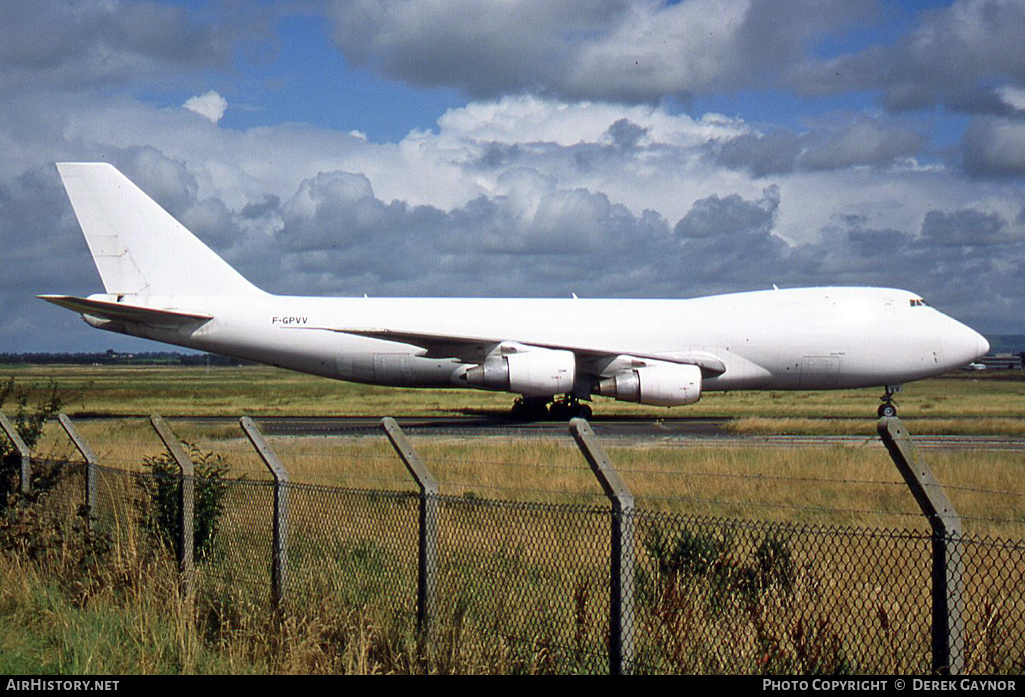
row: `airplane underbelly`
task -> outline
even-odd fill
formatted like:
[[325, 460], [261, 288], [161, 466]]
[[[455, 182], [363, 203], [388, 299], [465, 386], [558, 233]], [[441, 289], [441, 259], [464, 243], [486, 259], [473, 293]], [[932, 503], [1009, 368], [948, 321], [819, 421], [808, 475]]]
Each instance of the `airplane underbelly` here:
[[341, 354], [336, 357], [337, 378], [344, 380], [363, 383], [391, 386], [423, 387], [452, 385], [452, 375], [457, 367], [452, 361], [420, 358], [408, 353], [366, 352]]

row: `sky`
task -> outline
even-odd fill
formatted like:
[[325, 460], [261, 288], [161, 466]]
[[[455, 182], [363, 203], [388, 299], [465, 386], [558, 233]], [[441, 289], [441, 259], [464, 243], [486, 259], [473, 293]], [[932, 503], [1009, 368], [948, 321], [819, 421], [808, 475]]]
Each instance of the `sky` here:
[[287, 1], [3, 0], [0, 11], [0, 352], [145, 351], [160, 345], [89, 329], [78, 316], [34, 298], [39, 293], [86, 295], [103, 290], [54, 166], [57, 161], [111, 162], [259, 287], [274, 293], [371, 296], [690, 297], [726, 292], [819, 285], [869, 285], [905, 288], [984, 333], [1025, 333], [1025, 47], [1025, 0], [383, 0]]

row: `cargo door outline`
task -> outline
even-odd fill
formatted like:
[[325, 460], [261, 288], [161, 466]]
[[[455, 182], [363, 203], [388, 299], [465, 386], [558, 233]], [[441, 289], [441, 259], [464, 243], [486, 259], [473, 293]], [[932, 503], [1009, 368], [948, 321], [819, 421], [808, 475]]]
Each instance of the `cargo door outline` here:
[[801, 362], [800, 378], [797, 387], [810, 388], [823, 388], [834, 387], [838, 385], [841, 365], [841, 357], [836, 355], [814, 355], [802, 357]]

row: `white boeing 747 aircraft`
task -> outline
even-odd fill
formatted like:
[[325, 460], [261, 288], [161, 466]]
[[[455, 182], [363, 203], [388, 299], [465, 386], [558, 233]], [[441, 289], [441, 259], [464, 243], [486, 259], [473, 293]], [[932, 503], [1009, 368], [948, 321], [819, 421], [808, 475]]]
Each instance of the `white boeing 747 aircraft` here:
[[110, 164], [100, 163], [62, 163], [57, 166], [106, 291], [86, 298], [47, 294], [38, 297], [82, 314], [87, 324], [102, 329], [346, 381], [405, 387], [470, 387], [516, 393], [513, 415], [522, 418], [587, 416], [592, 395], [667, 407], [695, 403], [706, 390], [806, 390], [885, 387], [879, 415], [895, 415], [892, 394], [902, 383], [935, 376], [968, 363], [987, 353], [989, 344], [979, 333], [932, 308], [913, 292], [886, 288], [828, 287], [749, 292], [679, 300], [595, 299], [335, 298], [276, 296], [256, 288]]

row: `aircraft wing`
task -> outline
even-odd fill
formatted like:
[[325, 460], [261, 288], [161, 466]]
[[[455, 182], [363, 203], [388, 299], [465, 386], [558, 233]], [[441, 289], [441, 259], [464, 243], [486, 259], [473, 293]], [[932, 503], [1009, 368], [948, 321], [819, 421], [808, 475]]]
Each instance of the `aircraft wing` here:
[[[420, 347], [427, 351], [427, 357], [438, 358], [456, 358], [472, 363], [482, 350], [513, 339], [506, 338], [445, 335], [387, 329], [351, 329], [330, 329], [332, 331], [397, 342]], [[689, 352], [666, 354], [649, 354], [626, 350], [620, 351], [601, 348], [543, 342], [514, 340], [525, 345], [550, 349], [571, 351], [580, 359], [589, 360], [613, 359], [619, 356], [630, 356], [635, 358], [698, 366], [706, 376], [715, 376], [724, 373], [726, 369], [725, 364], [713, 354], [702, 352]]]
[[39, 295], [37, 297], [70, 310], [94, 317], [119, 322], [129, 322], [162, 326], [183, 324], [208, 321], [214, 317], [210, 315], [170, 310], [63, 295]]

